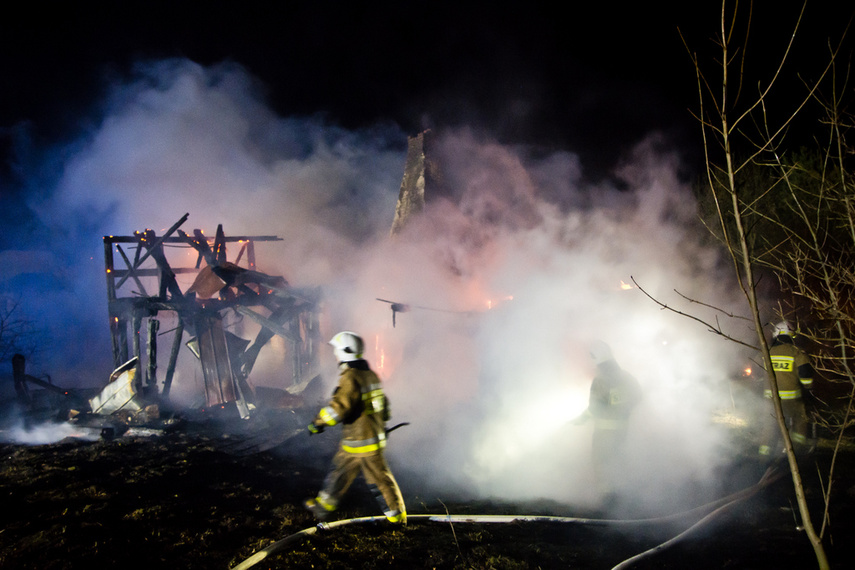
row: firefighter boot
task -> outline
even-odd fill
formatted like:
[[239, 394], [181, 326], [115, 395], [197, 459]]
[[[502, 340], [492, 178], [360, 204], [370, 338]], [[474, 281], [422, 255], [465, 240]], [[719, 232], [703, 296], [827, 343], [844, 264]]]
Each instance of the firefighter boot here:
[[303, 505], [305, 509], [312, 513], [313, 516], [320, 522], [326, 522], [332, 517], [332, 509], [328, 509], [315, 498], [308, 498], [303, 501]]

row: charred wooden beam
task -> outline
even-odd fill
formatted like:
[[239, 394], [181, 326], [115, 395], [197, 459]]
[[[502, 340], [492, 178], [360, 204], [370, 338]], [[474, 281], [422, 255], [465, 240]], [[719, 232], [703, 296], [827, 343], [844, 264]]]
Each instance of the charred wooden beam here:
[[152, 394], [156, 394], [157, 390], [157, 336], [160, 324], [159, 320], [155, 318], [148, 319], [147, 336], [147, 363], [146, 390]]
[[[169, 237], [186, 221], [189, 216], [189, 212], [180, 218], [166, 233], [155, 241], [148, 249], [147, 253], [139, 258], [134, 264], [133, 269], [137, 269], [142, 262], [146, 260], [149, 255]], [[115, 285], [115, 289], [119, 289], [123, 283], [124, 283], [128, 276], [126, 275]]]
[[430, 129], [408, 139], [408, 149], [404, 171], [390, 234], [393, 237], [399, 233], [411, 219], [424, 210], [425, 206], [435, 199], [441, 197], [450, 197], [451, 193], [445, 181], [443, 173], [434, 150], [434, 134]]
[[131, 322], [132, 324], [133, 343], [133, 355], [136, 359], [136, 365], [135, 388], [140, 391], [142, 379], [141, 368], [141, 349], [140, 332], [142, 317], [140, 309], [133, 310], [133, 313]]
[[301, 342], [299, 336], [292, 332], [286, 329], [280, 324], [254, 311], [248, 307], [239, 305], [235, 307], [236, 311], [248, 317], [286, 339], [295, 342]]
[[[181, 299], [184, 295], [177, 283], [174, 273], [167, 260], [163, 251], [162, 243], [158, 243], [152, 230], [147, 230], [145, 233], [146, 239], [142, 242], [144, 246], [148, 248], [151, 256], [155, 261], [160, 270], [160, 285], [158, 297], [162, 299], [167, 299], [166, 292], [168, 291], [173, 299]], [[153, 242], [153, 245], [149, 246], [148, 242]]]
[[118, 341], [120, 349], [119, 352], [119, 359], [115, 366], [121, 365], [121, 363], [129, 360], [128, 343], [127, 331], [128, 329], [128, 320], [124, 319], [118, 319]]
[[200, 229], [194, 229], [194, 238], [189, 242], [191, 246], [199, 252], [199, 259], [197, 257], [196, 268], [200, 268], [200, 261], [203, 257], [208, 265], [215, 265], [215, 258], [208, 243], [208, 239], [204, 235]]
[[[248, 377], [253, 368], [261, 349], [265, 346], [276, 333], [270, 327], [262, 326], [252, 344], [243, 354], [241, 358], [241, 373], [243, 377]], [[272, 322], [280, 324], [287, 318], [291, 308], [290, 306], [280, 307], [279, 311], [275, 311], [267, 318]]]
[[225, 237], [222, 224], [218, 224], [214, 245], [214, 255], [216, 264], [221, 265], [226, 263], [227, 257], [225, 241]]
[[[140, 280], [132, 264], [129, 259], [120, 245], [116, 244], [116, 249], [120, 254], [128, 269], [127, 271], [132, 277], [139, 288], [140, 295], [147, 297], [148, 295], [144, 286]], [[140, 250], [137, 249], [138, 255]]]
[[108, 242], [105, 236], [104, 241], [105, 271], [107, 285], [108, 301], [116, 300], [115, 278], [113, 274], [114, 270], [114, 261], [112, 251], [112, 242]]
[[247, 242], [247, 255], [248, 267], [251, 269], [255, 269], [256, 265], [256, 261], [254, 244], [256, 240], [252, 239]]
[[[133, 274], [139, 277], [159, 277], [161, 274], [161, 270], [153, 268], [140, 268], [133, 270]], [[176, 275], [183, 274], [197, 273], [197, 270], [193, 268], [171, 268], [172, 272]], [[111, 272], [115, 278], [131, 276], [131, 271], [126, 269], [115, 269]]]
[[239, 265], [240, 261], [242, 258], [247, 249], [247, 245], [251, 242], [243, 242], [237, 256], [236, 257], [234, 263], [235, 265]]
[[183, 340], [184, 325], [183, 320], [179, 317], [178, 325], [174, 331], [174, 336], [164, 380], [162, 394], [164, 398], [168, 398], [176, 366], [178, 354]]
[[[284, 241], [281, 237], [269, 235], [254, 235], [252, 236], [225, 236], [224, 243], [230, 243], [251, 240], [255, 242]], [[161, 236], [162, 243], [167, 244], [189, 244], [188, 239], [193, 240], [184, 231], [176, 230], [180, 237], [171, 236], [167, 237]], [[139, 236], [105, 236], [104, 241], [111, 244], [120, 243], [128, 243], [135, 244], [139, 242]], [[206, 237], [198, 230], [193, 231], [198, 232], [201, 237], [202, 241], [208, 241], [211, 239]]]
[[76, 395], [71, 391], [55, 385], [50, 382], [33, 376], [26, 373], [26, 360], [24, 356], [20, 354], [16, 354], [12, 356], [13, 374], [16, 393], [20, 402], [26, 405], [31, 405], [32, 399], [27, 384], [34, 384], [47, 390], [68, 398], [76, 399]]

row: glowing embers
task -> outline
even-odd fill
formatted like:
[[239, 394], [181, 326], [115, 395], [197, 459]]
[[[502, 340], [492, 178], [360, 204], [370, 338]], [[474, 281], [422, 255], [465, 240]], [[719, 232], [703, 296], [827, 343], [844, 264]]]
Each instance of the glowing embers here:
[[[138, 366], [134, 385], [140, 396], [150, 399], [168, 398], [174, 378], [179, 378], [176, 368], [185, 333], [198, 343], [197, 357], [203, 373], [206, 408], [213, 409], [220, 405], [234, 403], [244, 418], [258, 401], [249, 378], [261, 350], [275, 335], [281, 336], [289, 347], [282, 356], [292, 361], [284, 378], [286, 389], [303, 386], [317, 374], [319, 291], [293, 289], [283, 277], [256, 272], [255, 246], [258, 242], [281, 241], [277, 236], [226, 236], [222, 225], [218, 225], [215, 237], [210, 240], [200, 228], [189, 234], [179, 228], [190, 215], [186, 214], [160, 237], [151, 229], [128, 236], [104, 237], [105, 263], [114, 360], [117, 366], [133, 357], [145, 363]], [[157, 342], [160, 314], [165, 311], [171, 314], [178, 326], [172, 329], [172, 345], [165, 374], [158, 374]], [[233, 261], [227, 260], [227, 246], [233, 242], [241, 248]], [[255, 332], [254, 341], [239, 338], [238, 334]], [[122, 246], [137, 249], [133, 255], [126, 254]], [[227, 332], [226, 327], [236, 327], [236, 333]], [[136, 288], [122, 287], [131, 282]], [[149, 332], [143, 339], [143, 329]]]

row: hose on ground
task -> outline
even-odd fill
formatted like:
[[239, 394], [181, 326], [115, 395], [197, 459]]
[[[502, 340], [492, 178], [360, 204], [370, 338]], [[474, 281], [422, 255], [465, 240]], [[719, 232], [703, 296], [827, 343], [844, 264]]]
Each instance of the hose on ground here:
[[638, 561], [660, 553], [690, 535], [697, 530], [730, 510], [739, 503], [753, 496], [767, 486], [781, 477], [785, 472], [772, 466], [764, 474], [758, 483], [717, 502], [721, 505], [684, 531], [665, 542], [625, 560], [611, 569], [614, 570], [626, 570]]
[[[638, 519], [601, 519], [553, 516], [527, 515], [464, 515], [410, 514], [407, 518], [408, 522], [478, 523], [547, 522], [611, 526], [662, 523], [685, 518], [709, 511], [706, 515], [680, 534], [657, 546], [622, 562], [611, 570], [624, 570], [640, 559], [659, 553], [726, 512], [736, 504], [752, 496], [781, 476], [783, 472], [770, 467], [759, 481], [754, 485], [723, 498], [687, 511], [661, 517]], [[386, 522], [386, 516], [368, 516], [320, 523], [287, 536], [258, 551], [232, 568], [232, 570], [247, 570], [268, 557], [305, 538], [313, 535], [320, 531], [327, 531], [343, 526], [358, 524]]]

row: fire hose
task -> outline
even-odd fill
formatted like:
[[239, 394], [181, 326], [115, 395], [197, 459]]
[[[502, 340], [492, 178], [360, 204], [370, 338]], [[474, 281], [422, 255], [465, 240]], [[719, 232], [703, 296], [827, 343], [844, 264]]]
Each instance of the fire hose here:
[[[704, 512], [708, 513], [684, 531], [665, 542], [630, 558], [613, 567], [612, 570], [625, 570], [641, 559], [661, 552], [670, 547], [728, 511], [737, 504], [753, 496], [783, 475], [783, 471], [774, 467], [769, 468], [756, 484], [725, 497], [687, 511], [655, 518], [639, 519], [600, 519], [552, 516], [524, 515], [460, 515], [412, 514], [407, 517], [408, 522], [470, 523], [493, 523], [534, 522], [565, 523], [608, 526], [662, 523], [685, 518]], [[245, 570], [257, 564], [269, 556], [277, 553], [300, 540], [318, 533], [353, 524], [376, 523], [387, 520], [385, 516], [370, 516], [327, 522], [323, 522], [290, 535], [255, 553], [235, 566], [231, 570]]]

